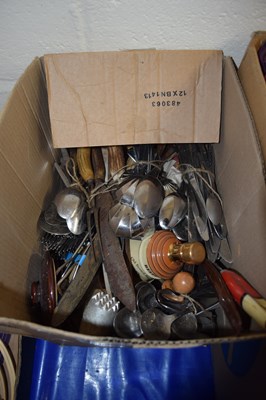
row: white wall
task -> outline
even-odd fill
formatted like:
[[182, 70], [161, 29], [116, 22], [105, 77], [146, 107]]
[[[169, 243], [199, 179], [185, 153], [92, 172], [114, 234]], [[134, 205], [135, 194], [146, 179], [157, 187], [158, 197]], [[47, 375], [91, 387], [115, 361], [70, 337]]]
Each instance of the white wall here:
[[111, 50], [148, 48], [169, 49], [222, 49], [226, 55], [232, 56], [238, 66], [242, 58], [253, 31], [260, 30], [266, 30], [266, 0], [114, 0], [0, 0], [0, 110], [15, 82], [34, 56], [57, 52]]

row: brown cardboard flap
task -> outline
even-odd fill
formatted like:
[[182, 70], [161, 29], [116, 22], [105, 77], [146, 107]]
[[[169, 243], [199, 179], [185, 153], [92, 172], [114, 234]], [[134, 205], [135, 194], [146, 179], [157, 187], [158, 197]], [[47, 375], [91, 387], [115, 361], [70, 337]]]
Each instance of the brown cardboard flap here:
[[240, 85], [238, 79], [236, 71], [232, 63], [231, 59], [227, 58], [224, 65], [223, 82], [222, 118], [221, 131], [221, 142], [215, 146], [216, 160], [216, 178], [222, 198], [229, 235], [229, 240], [234, 260], [233, 268], [239, 271], [256, 289], [262, 296], [266, 297], [266, 279], [265, 275], [266, 243], [266, 189], [263, 172], [263, 167], [260, 156], [260, 152], [253, 123], [250, 117], [249, 110]]
[[0, 123], [0, 167], [1, 187], [0, 218], [1, 234], [0, 238], [1, 258], [0, 303], [0, 316], [13, 316], [17, 318], [29, 318], [26, 296], [27, 274], [27, 267], [37, 236], [37, 221], [43, 206], [43, 202], [52, 185], [54, 154], [49, 141], [50, 129], [45, 80], [40, 61], [37, 57], [27, 69], [14, 87], [10, 98], [1, 114]]
[[44, 56], [53, 142], [54, 147], [70, 147], [115, 145], [119, 144], [215, 142], [219, 142], [220, 113], [221, 101], [222, 51], [165, 51], [147, 50], [142, 51], [108, 52], [57, 54]]
[[246, 51], [245, 55], [242, 60], [238, 71], [242, 86], [243, 86], [250, 108], [252, 112], [258, 134], [259, 142], [260, 140], [261, 149], [264, 159], [264, 163], [266, 163], [266, 85], [257, 53], [260, 47], [266, 40], [266, 31], [262, 31], [260, 32], [255, 32], [252, 37]]

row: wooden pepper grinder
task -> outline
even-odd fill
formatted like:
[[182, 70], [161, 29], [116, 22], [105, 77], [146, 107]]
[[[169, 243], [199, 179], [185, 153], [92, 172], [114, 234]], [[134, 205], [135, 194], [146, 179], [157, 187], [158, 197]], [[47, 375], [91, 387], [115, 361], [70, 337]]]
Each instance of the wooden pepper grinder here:
[[135, 240], [130, 240], [131, 257], [131, 261], [134, 267], [140, 276], [142, 280], [159, 279], [172, 279], [182, 268], [184, 263], [193, 265], [201, 264], [204, 260], [206, 256], [206, 252], [204, 246], [199, 242], [181, 243], [171, 231], [164, 230], [160, 230], [140, 242]]

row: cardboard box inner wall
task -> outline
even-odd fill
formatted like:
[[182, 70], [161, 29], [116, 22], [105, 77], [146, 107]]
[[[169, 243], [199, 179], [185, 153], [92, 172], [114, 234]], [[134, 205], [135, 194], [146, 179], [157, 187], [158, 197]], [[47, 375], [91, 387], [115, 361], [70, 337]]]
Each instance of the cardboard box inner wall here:
[[262, 32], [256, 32], [254, 33], [239, 67], [239, 77], [247, 98], [254, 120], [257, 131], [262, 153], [264, 158], [264, 167], [266, 162], [266, 84], [259, 60], [258, 51], [262, 45], [266, 40], [266, 31]]
[[[106, 345], [151, 346], [170, 347], [187, 346], [225, 340], [225, 338], [193, 340], [189, 341], [146, 341], [142, 339], [126, 339], [88, 336], [40, 325], [33, 322], [29, 306], [29, 263], [38, 239], [37, 221], [47, 199], [53, 191], [57, 181], [57, 174], [52, 167], [57, 155], [52, 145], [45, 76], [43, 71], [42, 60], [36, 58], [17, 83], [12, 94], [1, 115], [0, 133], [1, 137], [0, 169], [2, 188], [0, 207], [1, 235], [0, 247], [1, 251], [0, 316], [0, 330], [48, 339], [57, 342], [84, 345]], [[266, 236], [266, 192], [262, 164], [253, 124], [232, 60], [225, 57], [223, 64], [223, 79], [221, 125], [221, 134], [220, 143], [214, 145], [217, 165], [217, 182], [219, 191], [223, 199], [224, 209], [234, 261], [234, 268], [240, 271], [262, 295], [266, 296], [265, 258], [266, 254], [265, 242]], [[241, 339], [231, 337], [226, 340], [237, 340]], [[251, 337], [262, 334], [255, 333]]]

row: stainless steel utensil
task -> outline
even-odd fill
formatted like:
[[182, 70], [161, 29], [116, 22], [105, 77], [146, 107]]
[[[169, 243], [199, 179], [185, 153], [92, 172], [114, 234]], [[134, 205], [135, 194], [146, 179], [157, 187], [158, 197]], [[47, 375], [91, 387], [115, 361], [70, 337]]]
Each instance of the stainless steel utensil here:
[[186, 213], [186, 203], [180, 196], [173, 194], [169, 194], [171, 195], [166, 196], [163, 201], [159, 212], [159, 222], [160, 226], [164, 229], [171, 229], [175, 227], [184, 217]]
[[47, 233], [51, 234], [55, 236], [68, 236], [70, 233], [66, 223], [65, 224], [61, 224], [61, 223], [57, 225], [47, 223], [45, 219], [44, 212], [42, 212], [39, 218], [38, 223], [39, 228], [43, 231]]
[[208, 217], [214, 225], [220, 224], [223, 213], [221, 204], [219, 200], [216, 195], [212, 192], [210, 192], [206, 200], [206, 209]]
[[82, 203], [78, 209], [76, 210], [72, 216], [66, 219], [66, 221], [68, 228], [70, 232], [76, 235], [79, 235], [85, 231], [87, 227], [86, 219], [87, 207], [86, 203]]
[[146, 283], [140, 287], [139, 288], [137, 292], [136, 299], [137, 305], [137, 309], [142, 313], [148, 309], [151, 308], [155, 307], [159, 305], [158, 302], [156, 298], [156, 288], [150, 283]]
[[171, 333], [171, 326], [177, 317], [176, 315], [166, 315], [163, 311], [158, 308], [149, 308], [142, 314], [141, 321], [141, 330], [142, 328], [144, 338], [148, 340], [166, 340], [170, 339]]
[[193, 312], [189, 312], [175, 319], [171, 325], [171, 330], [177, 338], [182, 339], [190, 339], [194, 337], [195, 337], [198, 329], [197, 317], [196, 316]]
[[184, 215], [186, 216], [173, 228], [172, 227], [172, 231], [178, 239], [185, 242], [192, 241], [197, 241], [195, 240], [189, 239], [188, 234], [189, 230], [189, 226], [188, 215]]
[[76, 188], [72, 187], [68, 187], [60, 191], [56, 196], [54, 200], [54, 203], [56, 206], [59, 216], [65, 219], [71, 218], [80, 207], [85, 201], [85, 199], [84, 195], [81, 191]]
[[142, 330], [140, 325], [141, 315], [139, 311], [138, 310], [134, 311], [131, 311], [125, 307], [124, 307], [116, 314], [113, 323], [114, 328], [116, 333], [119, 337], [126, 338], [136, 338], [142, 336]]
[[93, 335], [107, 335], [112, 333], [113, 329], [113, 323], [115, 316], [119, 310], [120, 302], [116, 298], [111, 296], [104, 291], [99, 289], [95, 289], [92, 296], [86, 305], [82, 315], [82, 319], [79, 331], [81, 333]]
[[134, 205], [134, 196], [136, 188], [138, 184], [139, 180], [135, 179], [137, 180], [132, 180], [130, 184], [122, 195], [119, 201], [120, 203], [130, 207], [133, 207]]
[[148, 223], [148, 219], [140, 219], [134, 209], [124, 204], [118, 203], [110, 209], [109, 214], [109, 223], [113, 231], [118, 237], [127, 238], [133, 238], [140, 235], [144, 233], [145, 228]]
[[150, 218], [155, 216], [159, 210], [161, 206], [163, 199], [164, 195], [163, 188], [160, 182], [156, 178], [147, 177], [139, 182], [134, 193], [134, 207], [137, 214], [140, 218]]

